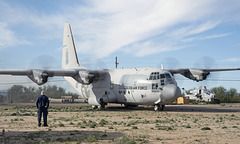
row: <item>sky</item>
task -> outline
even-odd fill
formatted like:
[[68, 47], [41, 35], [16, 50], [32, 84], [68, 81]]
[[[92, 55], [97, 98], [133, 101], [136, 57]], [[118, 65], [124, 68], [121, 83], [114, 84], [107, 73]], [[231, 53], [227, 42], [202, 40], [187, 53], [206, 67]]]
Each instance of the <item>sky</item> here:
[[[103, 0], [73, 0], [69, 1], [65, 0], [43, 0], [39, 1], [35, 0], [0, 0], [0, 69], [21, 69], [41, 67], [42, 68], [61, 68], [63, 29], [66, 22], [70, 22], [77, 50], [79, 60], [81, 65], [89, 67], [110, 68], [114, 68], [115, 58], [117, 55], [120, 68], [159, 67], [162, 63], [165, 68], [172, 68], [213, 67], [240, 67], [240, 1], [236, 0], [203, 0], [199, 1], [193, 0]], [[192, 89], [204, 85], [210, 88], [218, 86], [223, 86], [228, 89], [235, 88], [240, 92], [240, 71], [224, 72], [212, 73], [207, 81], [201, 82], [195, 82], [178, 75], [176, 79], [181, 88]], [[6, 89], [10, 87], [14, 84], [21, 84], [35, 86], [28, 78], [24, 77], [0, 76], [0, 89]], [[49, 84], [57, 84], [71, 91], [70, 86], [61, 78], [54, 78], [50, 80]]]

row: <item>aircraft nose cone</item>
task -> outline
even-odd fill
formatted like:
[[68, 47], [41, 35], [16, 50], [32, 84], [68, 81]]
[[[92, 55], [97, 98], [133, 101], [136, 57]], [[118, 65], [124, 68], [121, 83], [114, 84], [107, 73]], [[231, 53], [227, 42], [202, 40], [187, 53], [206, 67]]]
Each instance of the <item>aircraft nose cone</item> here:
[[163, 87], [162, 97], [163, 95], [162, 100], [165, 100], [163, 101], [168, 102], [170, 103], [177, 99], [177, 98], [181, 96], [181, 92], [180, 88], [176, 85], [172, 84], [169, 84]]

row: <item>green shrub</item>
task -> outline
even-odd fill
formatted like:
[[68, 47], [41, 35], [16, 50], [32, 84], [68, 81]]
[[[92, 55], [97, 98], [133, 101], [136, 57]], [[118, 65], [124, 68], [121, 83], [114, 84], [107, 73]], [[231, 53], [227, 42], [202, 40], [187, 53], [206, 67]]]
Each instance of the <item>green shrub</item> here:
[[59, 127], [63, 127], [66, 126], [62, 123], [59, 123], [58, 125]]
[[201, 128], [201, 130], [210, 130], [212, 129], [208, 127], [205, 127]]
[[101, 119], [101, 121], [99, 123], [100, 126], [104, 126], [104, 125], [108, 124], [108, 121], [107, 121], [103, 119]]
[[138, 127], [137, 126], [133, 126], [132, 129], [138, 129]]
[[124, 136], [121, 138], [115, 139], [114, 142], [116, 144], [136, 144], [135, 140], [133, 139], [129, 139], [128, 137]]
[[96, 136], [94, 135], [88, 135], [87, 139], [85, 140], [88, 142], [96, 142], [97, 140]]

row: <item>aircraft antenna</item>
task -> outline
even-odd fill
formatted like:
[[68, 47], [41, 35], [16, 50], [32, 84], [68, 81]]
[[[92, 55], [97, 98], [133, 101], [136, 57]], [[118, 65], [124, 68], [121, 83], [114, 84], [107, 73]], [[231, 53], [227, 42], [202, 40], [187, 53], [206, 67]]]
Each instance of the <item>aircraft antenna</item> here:
[[115, 64], [116, 69], [119, 64], [117, 60], [117, 56], [116, 55]]

